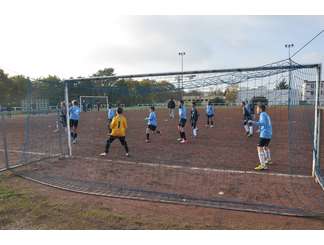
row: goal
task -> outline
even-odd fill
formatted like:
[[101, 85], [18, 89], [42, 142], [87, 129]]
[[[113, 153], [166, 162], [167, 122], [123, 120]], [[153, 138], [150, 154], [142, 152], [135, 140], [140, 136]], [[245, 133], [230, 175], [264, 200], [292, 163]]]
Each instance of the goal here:
[[108, 96], [96, 96], [84, 95], [79, 97], [79, 104], [82, 111], [85, 112], [95, 110], [99, 111], [102, 109], [108, 110], [109, 103]]

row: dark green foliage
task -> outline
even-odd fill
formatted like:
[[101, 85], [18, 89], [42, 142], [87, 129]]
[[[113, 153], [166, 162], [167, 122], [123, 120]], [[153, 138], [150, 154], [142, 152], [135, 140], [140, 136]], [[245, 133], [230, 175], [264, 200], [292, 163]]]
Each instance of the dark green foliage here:
[[[69, 86], [69, 93], [70, 99], [77, 99], [81, 96], [108, 96], [110, 103], [118, 104], [119, 103], [129, 106], [140, 104], [151, 104], [165, 102], [172, 97], [176, 98], [177, 96], [176, 87], [167, 81], [158, 81], [146, 79], [142, 80], [124, 79], [108, 79], [110, 80], [92, 82], [86, 81], [70, 83]], [[34, 98], [43, 98], [48, 99], [50, 105], [57, 105], [60, 101], [64, 100], [64, 83], [56, 76], [51, 76], [51, 75], [32, 81], [28, 78], [21, 75], [12, 77], [10, 77], [0, 69], [0, 105], [7, 107], [17, 107], [21, 106], [21, 101], [25, 99], [30, 92]], [[93, 74], [92, 77], [99, 76], [114, 76], [114, 68], [106, 68]]]
[[287, 80], [283, 79], [276, 85], [275, 89], [278, 90], [285, 90], [289, 88], [289, 86], [286, 81]]

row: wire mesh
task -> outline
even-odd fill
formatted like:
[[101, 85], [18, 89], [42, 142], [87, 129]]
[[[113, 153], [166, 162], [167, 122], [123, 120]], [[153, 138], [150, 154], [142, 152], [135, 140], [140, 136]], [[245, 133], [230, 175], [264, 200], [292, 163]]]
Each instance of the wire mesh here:
[[[118, 141], [114, 141], [107, 158], [98, 156], [104, 149], [108, 135], [106, 111], [81, 112], [78, 128], [78, 142], [73, 145], [73, 157], [59, 160], [42, 160], [49, 157], [67, 154], [67, 134], [60, 120], [59, 110], [55, 112], [34, 110], [33, 103], [39, 103], [31, 85], [27, 98], [27, 112], [14, 117], [7, 128], [10, 164], [37, 162], [15, 169], [15, 173], [30, 179], [65, 189], [92, 194], [201, 205], [232, 209], [298, 215], [313, 213], [320, 213], [324, 211], [324, 196], [322, 190], [314, 182], [311, 176], [314, 129], [314, 101], [303, 99], [306, 89], [306, 81], [316, 83], [316, 66], [305, 66], [285, 61], [280, 63], [253, 69], [240, 69], [217, 72], [184, 74], [183, 95], [188, 111], [188, 121], [185, 129], [189, 143], [182, 145], [178, 143], [177, 119], [170, 119], [165, 105], [170, 98], [179, 99], [181, 92], [178, 87], [179, 74], [142, 75], [138, 78], [131, 76], [127, 77], [78, 79], [68, 81], [68, 88], [70, 99], [78, 100], [84, 94], [91, 96], [108, 96], [111, 104], [123, 104], [127, 109], [124, 113], [128, 121], [127, 139], [130, 149], [131, 158], [125, 157], [125, 153]], [[267, 111], [271, 117], [273, 128], [273, 135], [271, 146], [273, 165], [265, 172], [255, 172], [254, 168], [258, 161], [256, 150], [258, 139], [257, 127], [254, 131], [254, 136], [247, 138], [242, 123], [242, 114], [241, 101], [247, 101], [253, 103], [259, 100], [268, 105]], [[151, 134], [151, 143], [145, 143], [145, 131], [146, 125], [144, 118], [148, 116], [148, 107], [137, 107], [143, 105], [163, 105], [156, 110], [161, 135]], [[189, 113], [192, 100], [199, 101], [198, 138], [192, 136], [189, 119]], [[206, 127], [206, 102], [204, 98], [215, 99], [222, 105], [216, 105], [214, 128]]]

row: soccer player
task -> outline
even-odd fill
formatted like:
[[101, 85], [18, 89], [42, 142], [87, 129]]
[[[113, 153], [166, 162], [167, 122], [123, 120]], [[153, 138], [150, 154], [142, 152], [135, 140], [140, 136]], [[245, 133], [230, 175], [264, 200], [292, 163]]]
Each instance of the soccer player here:
[[173, 99], [172, 97], [168, 103], [169, 115], [170, 119], [173, 119], [174, 117], [174, 112], [176, 105], [174, 100]]
[[249, 104], [248, 102], [248, 106], [251, 116], [252, 120], [255, 120], [255, 114], [254, 105], [252, 100], [250, 100]]
[[78, 122], [80, 118], [80, 113], [81, 111], [79, 107], [78, 106], [78, 102], [75, 100], [73, 100], [72, 103], [72, 105], [69, 110], [70, 120], [71, 134], [72, 142], [74, 145], [77, 141], [77, 132]]
[[214, 126], [213, 120], [214, 114], [214, 108], [212, 104], [210, 103], [212, 102], [208, 102], [207, 106], [206, 107], [207, 123], [206, 127], [208, 127], [213, 128]]
[[115, 115], [115, 111], [111, 106], [110, 104], [108, 107], [108, 124], [109, 134], [111, 133], [111, 129], [110, 125]]
[[155, 108], [156, 107], [152, 106], [150, 108], [150, 113], [148, 117], [144, 119], [148, 121], [148, 124], [146, 130], [146, 143], [150, 143], [150, 130], [153, 134], [156, 131], [157, 134], [160, 134], [160, 131], [155, 129], [157, 129], [157, 117], [155, 112]]
[[253, 126], [251, 122], [249, 121], [252, 121], [252, 117], [249, 109], [246, 104], [246, 102], [242, 101], [241, 105], [243, 113], [243, 122], [244, 128], [246, 132], [246, 135], [249, 137], [253, 136]]
[[66, 128], [67, 124], [66, 119], [66, 106], [64, 101], [61, 101], [60, 106], [59, 113], [60, 117], [60, 121], [62, 125], [63, 128]]
[[260, 103], [257, 107], [257, 114], [259, 114], [259, 121], [255, 122], [251, 121], [255, 125], [259, 126], [260, 130], [260, 135], [259, 142], [257, 146], [257, 150], [260, 163], [255, 168], [255, 170], [264, 170], [268, 169], [268, 165], [272, 164], [270, 150], [269, 146], [272, 136], [272, 128], [271, 119], [269, 115], [267, 114], [266, 110], [266, 106]]
[[178, 142], [179, 140], [181, 144], [187, 143], [187, 141], [185, 133], [185, 127], [184, 129], [187, 120], [186, 109], [185, 105], [183, 100], [180, 100], [179, 109], [179, 123], [178, 128], [180, 136], [180, 138], [178, 138]]
[[111, 143], [116, 139], [120, 139], [119, 140], [122, 146], [124, 146], [126, 153], [127, 158], [129, 155], [129, 151], [128, 146], [126, 140], [126, 136], [127, 122], [126, 117], [122, 116], [123, 110], [120, 106], [117, 110], [117, 114], [116, 115], [113, 119], [109, 127], [113, 130], [112, 131], [109, 138], [106, 143], [105, 152], [101, 153], [100, 156], [105, 156], [108, 154]]
[[198, 111], [196, 107], [196, 102], [192, 102], [191, 116], [190, 121], [191, 119], [192, 132], [194, 137], [198, 136], [197, 135], [198, 128], [197, 127], [197, 123], [199, 115]]

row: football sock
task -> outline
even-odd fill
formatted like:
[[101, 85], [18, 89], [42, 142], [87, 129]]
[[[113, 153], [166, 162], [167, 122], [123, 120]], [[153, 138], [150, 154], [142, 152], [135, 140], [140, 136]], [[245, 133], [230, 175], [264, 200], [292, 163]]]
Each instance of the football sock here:
[[260, 164], [263, 165], [265, 164], [265, 156], [263, 151], [259, 152], [258, 151], [259, 161], [260, 159]]
[[267, 160], [270, 161], [271, 161], [271, 156], [270, 149], [266, 149], [268, 150], [264, 150], [264, 154], [265, 154]]
[[181, 137], [185, 140], [186, 140], [186, 136], [184, 131], [183, 133], [183, 137]]
[[246, 125], [244, 125], [244, 128], [247, 134], [249, 131], [249, 127]]
[[249, 132], [252, 136], [253, 132], [253, 126], [250, 126], [249, 128]]
[[124, 144], [124, 145], [126, 153], [130, 152], [129, 151], [128, 146], [126, 140]]
[[149, 140], [149, 133], [146, 134], [146, 139]]

